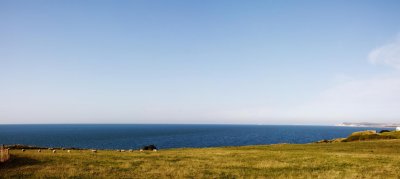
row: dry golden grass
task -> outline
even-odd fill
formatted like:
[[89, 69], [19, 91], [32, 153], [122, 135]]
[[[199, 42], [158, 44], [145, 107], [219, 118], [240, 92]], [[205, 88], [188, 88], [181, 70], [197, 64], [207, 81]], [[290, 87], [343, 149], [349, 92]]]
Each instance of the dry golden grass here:
[[35, 150], [28, 150], [24, 152], [17, 150], [11, 150], [12, 160], [5, 164], [0, 164], [0, 178], [49, 178], [53, 177], [58, 178], [164, 178], [271, 178], [400, 178], [400, 140], [379, 140], [374, 141], [343, 143], [317, 144], [287, 144], [256, 146], [209, 148], [195, 149], [177, 149], [161, 150], [157, 152], [121, 152], [100, 150], [97, 154], [87, 150], [74, 150], [69, 153], [65, 151], [59, 151], [54, 154], [46, 149], [40, 153]]

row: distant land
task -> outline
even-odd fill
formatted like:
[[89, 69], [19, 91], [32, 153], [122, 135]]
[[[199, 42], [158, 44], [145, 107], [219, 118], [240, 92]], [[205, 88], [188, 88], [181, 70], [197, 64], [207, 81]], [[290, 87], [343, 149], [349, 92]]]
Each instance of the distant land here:
[[335, 125], [338, 126], [355, 127], [378, 127], [389, 128], [393, 128], [400, 127], [400, 123], [372, 123], [366, 122], [354, 123], [348, 122], [344, 122], [340, 124]]

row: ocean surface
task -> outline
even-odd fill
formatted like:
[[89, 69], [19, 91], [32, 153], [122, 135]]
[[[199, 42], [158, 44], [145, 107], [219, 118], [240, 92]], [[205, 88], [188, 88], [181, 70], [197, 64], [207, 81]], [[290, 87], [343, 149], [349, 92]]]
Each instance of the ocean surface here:
[[162, 149], [168, 148], [199, 147], [234, 146], [265, 144], [288, 143], [309, 143], [324, 139], [330, 139], [334, 138], [345, 137], [353, 132], [370, 129], [375, 130], [381, 130], [381, 128], [346, 127], [324, 126], [301, 126], [279, 125], [167, 125], [121, 124], [112, 125], [106, 124], [99, 125], [87, 124], [64, 125], [0, 125], [0, 144], [21, 144], [48, 147], [71, 147], [82, 148], [105, 149], [137, 149], [145, 145], [153, 144]]

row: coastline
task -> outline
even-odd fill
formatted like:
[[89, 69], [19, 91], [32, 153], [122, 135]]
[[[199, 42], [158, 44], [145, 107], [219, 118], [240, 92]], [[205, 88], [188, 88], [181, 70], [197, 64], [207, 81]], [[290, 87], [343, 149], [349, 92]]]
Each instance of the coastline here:
[[331, 126], [310, 126], [276, 125], [171, 125], [154, 125], [150, 124], [142, 125], [96, 125], [87, 124], [83, 125], [26, 125], [0, 126], [0, 133], [1, 143], [9, 145], [20, 144], [28, 145], [45, 148], [68, 148], [91, 149], [138, 149], [143, 146], [153, 144], [162, 149], [179, 148], [198, 148], [232, 146], [261, 145], [283, 143], [305, 144], [325, 139], [341, 138], [349, 135], [354, 132], [362, 130], [375, 130], [379, 131], [384, 128], [355, 128]]
[[[334, 143], [347, 142], [360, 141], [377, 140], [381, 140], [400, 139], [400, 131], [393, 130], [391, 131], [387, 130], [383, 130], [379, 132], [374, 130], [367, 130], [361, 131], [354, 132], [348, 136], [344, 138], [323, 139], [323, 140], [316, 141], [309, 143], [304, 144], [323, 143]], [[14, 144], [10, 145], [5, 145], [5, 147], [13, 150], [20, 149], [35, 149], [68, 150], [92, 150], [95, 148], [88, 148], [66, 147], [49, 147], [29, 145], [19, 144]], [[287, 144], [296, 144], [294, 143], [276, 143], [274, 144], [260, 144], [250, 145], [228, 146], [224, 146], [202, 147], [187, 147], [169, 148], [166, 149], [200, 149], [205, 148], [228, 147], [235, 147], [258, 146], [278, 145]], [[142, 148], [136, 148], [134, 149], [116, 149], [119, 150], [139, 150]], [[114, 149], [95, 149], [98, 150], [116, 150]]]

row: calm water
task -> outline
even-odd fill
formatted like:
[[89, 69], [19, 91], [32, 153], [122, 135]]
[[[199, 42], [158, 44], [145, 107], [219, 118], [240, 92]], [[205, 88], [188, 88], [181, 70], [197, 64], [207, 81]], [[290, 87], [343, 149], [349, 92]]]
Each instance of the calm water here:
[[70, 147], [85, 148], [108, 149], [137, 149], [144, 145], [154, 144], [160, 148], [202, 147], [223, 146], [233, 146], [282, 143], [307, 143], [325, 139], [345, 137], [353, 132], [368, 129], [380, 130], [380, 128], [356, 128], [344, 127], [322, 126], [290, 126], [268, 125], [138, 125], [124, 124], [122, 125], [0, 125], [0, 144], [22, 144], [49, 147]]

